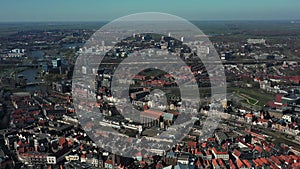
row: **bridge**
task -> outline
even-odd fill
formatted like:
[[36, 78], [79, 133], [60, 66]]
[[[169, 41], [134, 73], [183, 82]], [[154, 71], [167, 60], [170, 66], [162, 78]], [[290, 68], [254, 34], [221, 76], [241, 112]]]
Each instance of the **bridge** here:
[[28, 84], [27, 82], [25, 86], [35, 86], [47, 83], [45, 82], [28, 82]]

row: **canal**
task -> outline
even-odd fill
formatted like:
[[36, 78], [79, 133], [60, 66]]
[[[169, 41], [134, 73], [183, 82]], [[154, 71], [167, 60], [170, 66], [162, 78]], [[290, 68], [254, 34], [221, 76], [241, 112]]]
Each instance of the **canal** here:
[[[38, 69], [36, 68], [30, 68], [28, 69], [27, 69], [19, 73], [18, 72], [18, 76], [23, 76], [24, 79], [28, 79], [25, 81], [28, 83], [43, 82], [42, 81], [38, 76]], [[42, 91], [46, 90], [45, 86], [43, 85], [37, 85], [33, 86], [27, 86], [26, 85], [25, 90], [29, 92], [33, 92], [37, 90], [44, 90]]]

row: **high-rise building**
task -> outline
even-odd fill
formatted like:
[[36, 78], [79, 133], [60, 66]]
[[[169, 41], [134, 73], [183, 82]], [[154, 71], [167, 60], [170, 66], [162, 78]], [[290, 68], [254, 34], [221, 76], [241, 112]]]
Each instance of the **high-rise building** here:
[[61, 63], [61, 59], [60, 58], [56, 58], [58, 59], [52, 60], [52, 66], [55, 68], [60, 67], [62, 62]]

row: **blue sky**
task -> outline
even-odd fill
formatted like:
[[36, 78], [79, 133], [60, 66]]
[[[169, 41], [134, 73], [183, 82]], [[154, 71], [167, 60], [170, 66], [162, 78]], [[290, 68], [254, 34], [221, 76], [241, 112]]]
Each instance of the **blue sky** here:
[[190, 20], [293, 20], [300, 19], [300, 0], [5, 0], [1, 2], [0, 9], [0, 22], [29, 21], [110, 21], [119, 17], [130, 14], [140, 12], [161, 12], [173, 14]]

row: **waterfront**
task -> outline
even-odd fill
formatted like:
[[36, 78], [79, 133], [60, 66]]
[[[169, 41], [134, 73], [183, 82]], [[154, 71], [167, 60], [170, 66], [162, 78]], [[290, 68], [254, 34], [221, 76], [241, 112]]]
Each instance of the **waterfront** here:
[[[42, 82], [42, 78], [41, 80], [38, 76], [38, 69], [36, 68], [31, 68], [27, 69], [19, 73], [18, 72], [18, 76], [22, 76], [25, 80], [26, 78], [26, 82], [27, 84], [29, 83], [33, 83]], [[45, 90], [45, 86], [41, 85], [29, 85], [24, 88], [26, 91], [33, 92], [37, 90]]]

